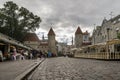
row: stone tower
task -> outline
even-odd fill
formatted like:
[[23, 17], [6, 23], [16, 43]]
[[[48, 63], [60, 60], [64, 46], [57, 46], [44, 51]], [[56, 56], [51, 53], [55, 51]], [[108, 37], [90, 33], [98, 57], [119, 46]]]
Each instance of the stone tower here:
[[78, 27], [75, 33], [75, 44], [76, 48], [78, 48], [82, 46], [83, 40], [83, 34], [79, 26]]
[[51, 28], [48, 34], [48, 50], [55, 55], [57, 55], [56, 42], [55, 38], [55, 34], [52, 28]]

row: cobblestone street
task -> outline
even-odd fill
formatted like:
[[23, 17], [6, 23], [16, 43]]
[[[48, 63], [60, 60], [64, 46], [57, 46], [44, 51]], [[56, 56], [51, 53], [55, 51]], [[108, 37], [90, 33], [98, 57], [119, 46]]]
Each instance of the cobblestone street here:
[[60, 58], [49, 58], [44, 61], [32, 74], [28, 79], [31, 80], [120, 80], [120, 61], [102, 61], [98, 60], [84, 59], [79, 59], [63, 57], [58, 57]]

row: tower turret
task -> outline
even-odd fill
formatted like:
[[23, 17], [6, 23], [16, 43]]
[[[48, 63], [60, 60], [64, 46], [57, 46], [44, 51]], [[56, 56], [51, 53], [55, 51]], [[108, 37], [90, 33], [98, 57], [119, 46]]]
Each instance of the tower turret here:
[[76, 48], [78, 48], [82, 46], [83, 38], [83, 34], [79, 26], [78, 27], [75, 33], [75, 44]]
[[55, 34], [52, 28], [49, 30], [48, 37], [48, 45], [49, 51], [55, 55], [57, 55], [56, 45]]

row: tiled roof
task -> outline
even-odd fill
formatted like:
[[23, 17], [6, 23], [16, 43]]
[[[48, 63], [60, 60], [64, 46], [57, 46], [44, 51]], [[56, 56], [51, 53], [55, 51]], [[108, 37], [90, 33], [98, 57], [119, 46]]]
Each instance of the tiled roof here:
[[87, 31], [82, 34], [84, 35], [88, 35], [89, 34], [87, 30], [85, 30]]
[[40, 46], [48, 46], [48, 43], [41, 43]]
[[76, 34], [82, 34], [82, 32], [79, 26], [78, 27], [75, 33]]
[[27, 33], [24, 39], [24, 41], [40, 41], [36, 34], [34, 33]]
[[91, 45], [91, 42], [84, 42], [83, 41], [82, 46]]
[[49, 35], [55, 35], [55, 34], [52, 28], [51, 28], [48, 34]]

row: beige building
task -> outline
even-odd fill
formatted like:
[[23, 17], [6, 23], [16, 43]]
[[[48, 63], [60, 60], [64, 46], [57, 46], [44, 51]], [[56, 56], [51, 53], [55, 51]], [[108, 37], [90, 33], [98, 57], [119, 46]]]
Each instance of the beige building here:
[[78, 48], [82, 46], [83, 38], [82, 32], [80, 28], [81, 27], [78, 27], [75, 33], [75, 44], [76, 48]]
[[47, 39], [44, 39], [40, 40], [40, 43], [39, 48], [42, 53], [48, 52], [48, 40]]
[[24, 44], [26, 44], [26, 45], [31, 47], [31, 48], [39, 51], [40, 40], [39, 39], [35, 33], [27, 33], [24, 39]]
[[75, 33], [75, 47], [78, 48], [84, 46], [92, 44], [91, 43], [90, 38], [90, 36], [88, 32], [89, 31], [83, 32], [82, 31], [80, 28], [81, 27], [78, 27]]
[[52, 28], [51, 28], [49, 32], [48, 33], [48, 50], [55, 55], [57, 55], [57, 49], [55, 37], [55, 34]]
[[57, 49], [56, 45], [55, 34], [52, 28], [51, 28], [48, 34], [48, 40], [46, 39], [44, 39], [44, 36], [42, 40], [39, 40], [39, 39], [35, 33], [29, 33], [25, 36], [24, 43], [25, 44], [36, 50], [41, 51], [43, 53], [50, 51], [52, 53], [56, 55], [57, 55]]

